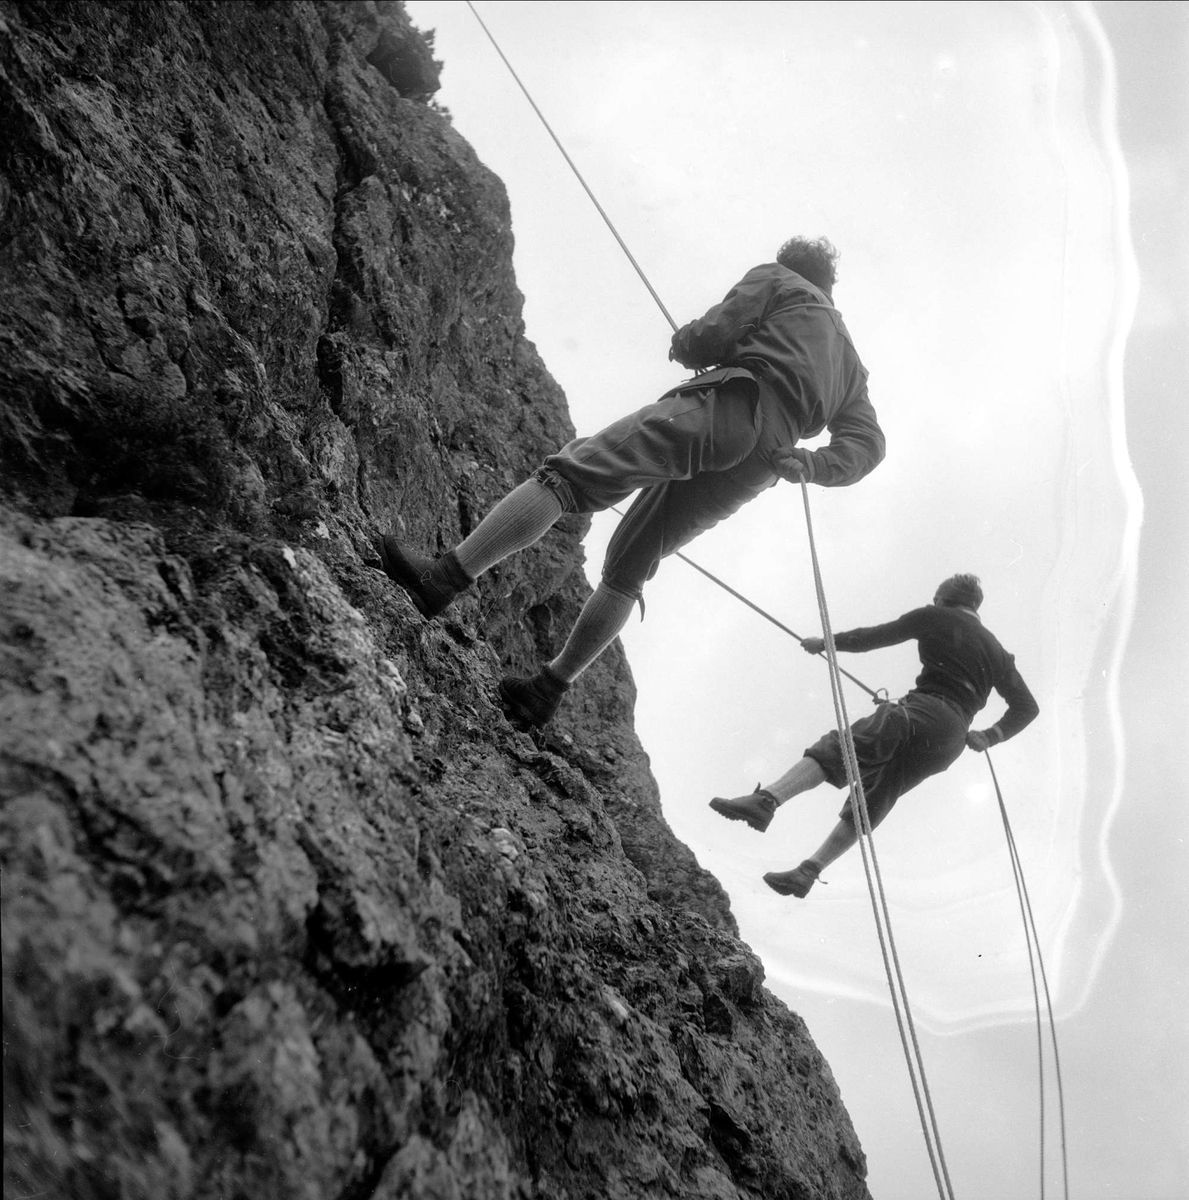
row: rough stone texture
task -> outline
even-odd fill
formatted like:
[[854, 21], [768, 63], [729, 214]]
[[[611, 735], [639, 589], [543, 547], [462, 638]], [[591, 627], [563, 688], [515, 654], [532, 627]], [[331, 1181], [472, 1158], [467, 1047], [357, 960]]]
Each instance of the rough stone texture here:
[[506, 194], [432, 103], [438, 65], [398, 5], [378, 3], [0, 3], [0, 851], [3, 863], [5, 1195], [169, 1198], [866, 1197], [864, 1159], [831, 1077], [801, 1022], [762, 987], [762, 966], [739, 940], [723, 891], [667, 829], [631, 719], [633, 684], [618, 646], [585, 675], [551, 734], [534, 739], [511, 730], [490, 698], [502, 664], [525, 667], [555, 646], [586, 593], [576, 519], [491, 573], [445, 620], [427, 624], [374, 567], [377, 535], [392, 527], [444, 548], [571, 432], [563, 397], [523, 335]]

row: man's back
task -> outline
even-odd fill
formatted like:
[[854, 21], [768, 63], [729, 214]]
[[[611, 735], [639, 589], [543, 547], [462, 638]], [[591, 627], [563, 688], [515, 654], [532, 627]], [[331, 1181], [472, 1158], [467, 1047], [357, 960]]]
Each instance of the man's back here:
[[1005, 737], [1030, 722], [1039, 708], [1015, 666], [1013, 656], [1007, 652], [974, 612], [959, 606], [931, 605], [912, 610], [893, 621], [878, 626], [853, 630], [834, 635], [839, 650], [863, 651], [916, 639], [923, 669], [914, 684], [915, 690], [953, 700], [970, 719], [985, 705], [992, 688], [1009, 704], [1008, 712], [999, 723]]
[[827, 294], [798, 273], [774, 262], [752, 268], [724, 299], [701, 318], [684, 326], [673, 338], [672, 356], [687, 367], [698, 369], [716, 366], [746, 367], [758, 381], [763, 428], [761, 452], [766, 455], [829, 429], [835, 440], [845, 443], [845, 455], [836, 461], [823, 460], [813, 481], [826, 486], [845, 485], [869, 472], [884, 456], [884, 439], [866, 392], [867, 374], [838, 311]]

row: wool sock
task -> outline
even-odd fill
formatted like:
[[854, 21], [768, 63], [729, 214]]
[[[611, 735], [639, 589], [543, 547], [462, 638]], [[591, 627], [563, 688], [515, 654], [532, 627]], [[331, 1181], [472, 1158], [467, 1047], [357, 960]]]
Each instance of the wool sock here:
[[776, 801], [778, 806], [800, 793], [813, 788], [825, 781], [825, 772], [815, 759], [804, 757], [775, 782], [762, 789], [771, 795]]
[[562, 506], [553, 490], [530, 478], [503, 498], [454, 551], [459, 563], [470, 579], [475, 579], [510, 554], [533, 544], [554, 524], [562, 512]]
[[824, 870], [848, 850], [855, 845], [858, 839], [853, 827], [848, 821], [840, 820], [819, 848], [807, 861], [812, 862], [820, 870]]
[[591, 664], [614, 639], [626, 623], [636, 602], [634, 598], [608, 588], [605, 583], [601, 583], [587, 600], [560, 654], [549, 664], [549, 668], [556, 676], [570, 684]]

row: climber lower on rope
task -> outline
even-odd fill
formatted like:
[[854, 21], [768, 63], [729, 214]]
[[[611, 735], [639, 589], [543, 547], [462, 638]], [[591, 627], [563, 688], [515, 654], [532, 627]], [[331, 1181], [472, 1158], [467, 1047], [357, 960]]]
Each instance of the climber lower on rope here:
[[[967, 747], [980, 753], [1018, 733], [1038, 715], [1038, 706], [1010, 656], [982, 623], [977, 611], [984, 597], [977, 577], [963, 574], [950, 577], [938, 587], [932, 605], [913, 610], [886, 624], [834, 634], [835, 647], [842, 651], [868, 651], [916, 639], [923, 668], [910, 692], [898, 701], [882, 703], [874, 713], [853, 723], [851, 729], [871, 828], [884, 820], [898, 798], [928, 777], [946, 770]], [[710, 807], [729, 819], [743, 821], [760, 832], [766, 830], [780, 804], [826, 781], [840, 788], [848, 783], [839, 731], [832, 730], [811, 746], [793, 767], [773, 783], [746, 796], [711, 799]], [[817, 852], [790, 871], [766, 873], [764, 881], [781, 895], [805, 896], [824, 870], [858, 841], [849, 800], [838, 822]], [[1006, 714], [986, 730], [970, 730], [972, 719], [985, 705], [993, 688], [1007, 704]], [[805, 638], [801, 646], [811, 654], [823, 653], [823, 638]]]
[[[482, 574], [505, 557], [538, 541], [563, 513], [603, 511], [642, 488], [610, 541], [600, 584], [586, 602], [560, 653], [529, 678], [507, 677], [500, 683], [500, 698], [511, 719], [520, 726], [541, 727], [553, 717], [571, 684], [617, 636], [660, 562], [782, 478], [831, 486], [850, 485], [867, 475], [884, 457], [884, 438], [867, 395], [867, 375], [832, 299], [837, 251], [826, 239], [793, 238], [782, 246], [775, 262], [754, 267], [711, 311], [674, 333], [669, 357], [700, 374], [592, 436], [571, 441], [503, 499], [458, 546], [436, 559], [420, 553], [390, 534], [382, 539], [381, 556], [386, 573], [408, 592], [421, 614], [435, 617]], [[831, 434], [829, 444], [813, 451], [796, 444], [825, 430]]]

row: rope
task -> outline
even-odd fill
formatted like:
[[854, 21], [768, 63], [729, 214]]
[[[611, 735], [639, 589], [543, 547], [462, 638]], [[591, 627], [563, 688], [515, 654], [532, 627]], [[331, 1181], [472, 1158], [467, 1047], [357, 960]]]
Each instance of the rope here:
[[[836, 718], [842, 742], [854, 820], [893, 1007], [935, 1182], [942, 1200], [953, 1200], [953, 1191], [894, 938], [840, 677], [849, 678], [878, 703], [882, 696], [839, 666], [816, 548], [806, 481], [800, 480], [816, 590]], [[999, 786], [988, 754], [1025, 922], [1039, 1030], [1039, 1000], [1036, 989], [1036, 965], [1040, 972], [1050, 1022], [1060, 1110], [1062, 1154], [1066, 1200], [1068, 1195], [1063, 1087], [1049, 990], [1024, 877]], [[674, 332], [678, 326], [610, 218], [470, 0], [468, 7]], [[805, 639], [679, 551], [676, 556], [802, 644]], [[1038, 1035], [1041, 1069], [1041, 1200], [1044, 1195], [1044, 1122], [1043, 1045]], [[1033, 966], [1033, 943], [1037, 956]]]
[[1039, 1108], [1039, 1190], [1040, 1200], [1045, 1200], [1045, 1083], [1043, 1029], [1041, 1018], [1039, 993], [1034, 949], [1021, 889], [1021, 873], [1016, 855], [1011, 850], [1009, 841], [1009, 853], [1025, 937], [1028, 956], [1036, 1026]]
[[[678, 558], [710, 580], [733, 597], [802, 644], [806, 639], [774, 617], [761, 607], [683, 553], [676, 551], [673, 555]], [[848, 671], [840, 667], [839, 671], [868, 695], [874, 703], [882, 703], [888, 699], [887, 689], [874, 690]], [[621, 510], [612, 505], [611, 511], [622, 517]], [[824, 651], [815, 656], [825, 659]]]
[[839, 676], [836, 647], [829, 617], [812, 523], [807, 484], [803, 479], [801, 485], [814, 578], [829, 666], [836, 721], [843, 747], [854, 825], [859, 834], [859, 845], [892, 1002], [928, 1155], [941, 1200], [953, 1200], [953, 1190], [941, 1143], [937, 1122], [894, 938], [881, 877], [854, 743]]
[[[995, 789], [1013, 871], [1028, 950], [1037, 1027], [1040, 1121], [1040, 1198], [1044, 1200], [1045, 1188], [1045, 1107], [1043, 1034], [1036, 978], [1038, 968], [1044, 993], [1051, 1039], [1058, 1103], [1064, 1199], [1068, 1200], [1069, 1193], [1064, 1092], [1052, 1002], [1024, 873], [999, 782], [988, 750], [985, 754]], [[1035, 945], [1035, 966], [1033, 955]]]
[[676, 323], [601, 204], [539, 108], [470, 0], [467, 0], [468, 7], [474, 16], [553, 141], [613, 235], [624, 253], [675, 333], [678, 328]]

